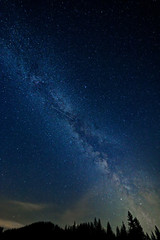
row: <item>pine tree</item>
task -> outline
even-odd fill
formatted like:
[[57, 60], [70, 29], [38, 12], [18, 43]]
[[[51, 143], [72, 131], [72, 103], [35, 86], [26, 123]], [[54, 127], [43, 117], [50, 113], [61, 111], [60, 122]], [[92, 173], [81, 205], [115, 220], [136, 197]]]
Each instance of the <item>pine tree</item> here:
[[97, 229], [98, 222], [96, 218], [94, 220], [94, 228]]
[[134, 227], [134, 222], [132, 214], [128, 211], [128, 220], [129, 232], [131, 233], [134, 229], [135, 225]]
[[157, 240], [160, 240], [160, 232], [158, 228], [157, 227], [156, 225], [155, 227], [155, 235]]
[[100, 219], [98, 219], [97, 226], [97, 230], [100, 231], [102, 230], [102, 227]]
[[156, 240], [155, 234], [152, 232], [151, 233], [151, 240]]
[[126, 227], [123, 221], [122, 224], [120, 232], [121, 239], [125, 240], [126, 238], [127, 240], [127, 232]]
[[129, 233], [129, 239], [134, 240], [134, 239], [143, 240], [145, 239], [145, 235], [141, 226], [137, 218], [133, 218], [132, 214], [129, 211], [128, 213], [128, 222], [129, 230], [128, 235]]
[[140, 223], [137, 218], [134, 218], [135, 232], [136, 236], [137, 234], [137, 239], [143, 239], [141, 240], [145, 239], [145, 235], [143, 231], [143, 229], [140, 224]]
[[116, 238], [119, 239], [120, 239], [120, 230], [118, 226], [116, 229]]
[[145, 239], [147, 240], [151, 240], [151, 239], [148, 234], [147, 232], [146, 235]]
[[107, 238], [108, 240], [112, 240], [115, 239], [115, 235], [113, 231], [112, 230], [110, 223], [108, 221], [107, 226]]

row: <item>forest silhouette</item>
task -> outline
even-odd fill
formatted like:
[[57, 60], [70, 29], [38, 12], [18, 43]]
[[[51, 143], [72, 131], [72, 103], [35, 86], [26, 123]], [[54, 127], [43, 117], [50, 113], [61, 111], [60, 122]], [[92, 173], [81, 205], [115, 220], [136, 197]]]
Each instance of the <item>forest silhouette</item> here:
[[81, 240], [79, 239], [100, 240], [160, 240], [160, 233], [159, 229], [155, 226], [155, 228], [150, 235], [146, 234], [137, 218], [134, 218], [130, 212], [128, 212], [128, 226], [126, 227], [122, 221], [122, 226], [116, 228], [116, 232], [113, 231], [111, 226], [109, 222], [107, 223], [106, 230], [102, 225], [100, 220], [95, 218], [93, 222], [83, 223], [77, 225], [75, 222], [72, 226], [65, 226], [64, 229], [50, 222], [38, 222], [21, 228], [4, 230], [3, 227], [0, 227], [0, 240], [11, 239], [21, 240], [24, 239], [43, 239], [48, 240], [55, 239], [76, 239]]

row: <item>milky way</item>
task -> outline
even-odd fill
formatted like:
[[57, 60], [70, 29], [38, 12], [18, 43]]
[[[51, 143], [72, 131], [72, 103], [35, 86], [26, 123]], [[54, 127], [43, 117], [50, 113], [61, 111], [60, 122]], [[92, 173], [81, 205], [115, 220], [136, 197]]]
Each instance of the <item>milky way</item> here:
[[[60, 116], [60, 117], [65, 119], [66, 123], [71, 128], [72, 134], [75, 140], [81, 146], [82, 150], [86, 156], [86, 158], [88, 157], [93, 159], [93, 162], [98, 164], [98, 165], [102, 166], [107, 173], [108, 169], [108, 154], [110, 160], [111, 158], [113, 151], [115, 156], [118, 155], [118, 148], [117, 150], [113, 143], [108, 142], [106, 138], [100, 134], [96, 133], [95, 129], [91, 129], [91, 127], [86, 124], [83, 120], [79, 119], [77, 115], [70, 110], [70, 112], [67, 108], [66, 100], [55, 91], [54, 90], [51, 84], [46, 84], [44, 80], [40, 81], [40, 79], [36, 78], [33, 79], [31, 81], [33, 85], [33, 91], [35, 94], [39, 94], [43, 100], [43, 104], [52, 112], [52, 111], [56, 111]], [[119, 149], [119, 153], [120, 155], [120, 151]]]

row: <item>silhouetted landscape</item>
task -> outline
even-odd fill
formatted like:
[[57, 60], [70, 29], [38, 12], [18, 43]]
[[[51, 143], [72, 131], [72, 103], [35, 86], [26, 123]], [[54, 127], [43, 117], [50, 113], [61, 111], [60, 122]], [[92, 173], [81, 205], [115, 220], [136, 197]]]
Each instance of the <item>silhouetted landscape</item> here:
[[116, 227], [116, 232], [113, 231], [111, 226], [108, 221], [106, 228], [102, 227], [101, 221], [95, 218], [93, 222], [82, 223], [77, 225], [75, 222], [72, 226], [65, 226], [64, 229], [50, 222], [38, 222], [21, 228], [15, 229], [4, 230], [2, 226], [0, 229], [0, 239], [84, 239], [82, 238], [89, 239], [95, 239], [118, 240], [160, 240], [160, 233], [159, 229], [155, 226], [155, 228], [151, 234], [149, 235], [145, 233], [140, 223], [136, 217], [135, 219], [129, 211], [128, 214], [128, 226], [126, 227], [123, 221], [121, 227]]

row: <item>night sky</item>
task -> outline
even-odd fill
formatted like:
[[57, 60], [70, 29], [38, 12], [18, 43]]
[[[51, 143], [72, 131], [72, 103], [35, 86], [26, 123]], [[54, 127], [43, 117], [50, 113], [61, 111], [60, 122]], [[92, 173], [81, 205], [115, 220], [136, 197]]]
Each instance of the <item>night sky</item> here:
[[0, 7], [0, 225], [7, 227], [17, 227], [37, 221], [51, 221], [62, 226], [69, 224], [91, 221], [96, 217], [101, 219], [104, 227], [109, 220], [113, 227], [126, 221], [128, 210], [139, 219], [146, 232], [152, 230], [155, 224], [160, 228], [160, 79], [160, 4], [158, 0], [130, 1], [114, 0], [110, 1], [98, 0], [63, 0], [36, 0], [0, 0]]

